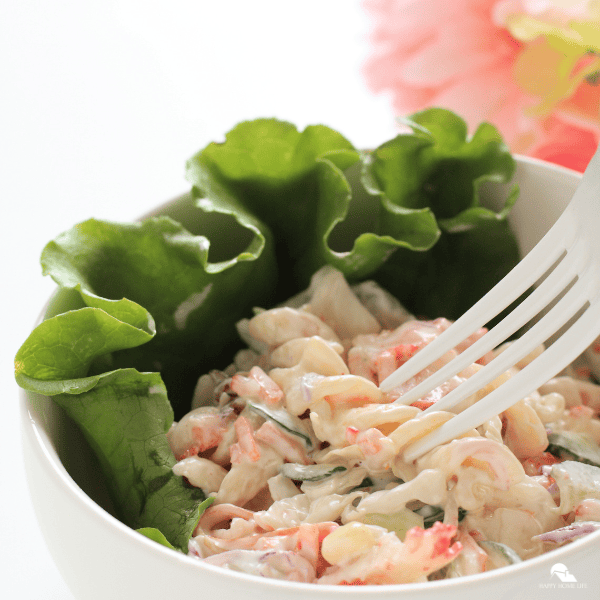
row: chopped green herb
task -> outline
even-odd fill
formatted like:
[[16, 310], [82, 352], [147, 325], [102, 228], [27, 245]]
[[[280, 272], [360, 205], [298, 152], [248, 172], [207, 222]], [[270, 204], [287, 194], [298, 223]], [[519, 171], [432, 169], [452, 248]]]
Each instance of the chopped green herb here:
[[550, 433], [548, 436], [549, 444], [546, 450], [558, 458], [576, 460], [576, 461], [600, 467], [600, 450], [597, 445], [593, 443], [585, 437], [579, 434], [568, 431], [564, 431], [559, 433]]
[[265, 418], [270, 420], [287, 432], [300, 438], [309, 449], [313, 447], [313, 443], [309, 435], [299, 430], [299, 424], [294, 422], [294, 419], [288, 411], [283, 409], [276, 409], [247, 400], [246, 405], [253, 411]]
[[345, 466], [339, 465], [322, 464], [308, 465], [303, 465], [295, 463], [286, 463], [281, 466], [280, 471], [284, 476], [295, 481], [303, 481], [312, 482], [321, 481], [339, 472], [343, 472], [347, 470]]

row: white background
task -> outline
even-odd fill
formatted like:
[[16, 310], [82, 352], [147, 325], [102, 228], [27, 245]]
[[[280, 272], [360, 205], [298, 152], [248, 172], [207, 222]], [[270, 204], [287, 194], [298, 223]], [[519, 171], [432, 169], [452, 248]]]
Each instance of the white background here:
[[212, 140], [218, 140], [240, 120], [264, 116], [284, 118], [300, 126], [322, 122], [339, 130], [358, 147], [374, 146], [394, 135], [394, 121], [387, 99], [367, 92], [360, 71], [367, 56], [369, 19], [357, 0], [250, 1], [212, 0], [171, 0], [164, 2], [125, 0], [4, 0], [0, 5], [0, 283], [2, 427], [0, 506], [0, 597], [10, 599], [69, 600], [73, 598], [55, 568], [37, 528], [24, 477], [17, 415], [18, 391], [11, 372], [14, 354], [26, 337], [54, 284], [41, 276], [38, 258], [45, 243], [76, 223], [90, 217], [128, 221], [188, 188], [183, 176], [185, 160]]

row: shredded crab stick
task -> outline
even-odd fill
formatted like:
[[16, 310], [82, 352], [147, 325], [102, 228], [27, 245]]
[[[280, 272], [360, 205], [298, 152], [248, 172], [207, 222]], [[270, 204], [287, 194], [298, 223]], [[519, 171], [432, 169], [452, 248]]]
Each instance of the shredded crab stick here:
[[[172, 427], [167, 436], [177, 460], [174, 471], [215, 499], [201, 517], [189, 545], [190, 554], [207, 563], [260, 576], [316, 584], [355, 585], [399, 584], [473, 575], [536, 556], [600, 529], [600, 388], [591, 375], [597, 361], [599, 343], [562, 374], [478, 427], [414, 460], [405, 459], [404, 449], [452, 417], [451, 412], [427, 410], [506, 348], [506, 344], [483, 357], [429, 393], [405, 406], [402, 395], [486, 334], [483, 328], [405, 384], [385, 392], [378, 387], [381, 381], [450, 326], [445, 318], [421, 322], [389, 300], [389, 295], [372, 282], [363, 283], [365, 293], [351, 288], [337, 270], [326, 268], [314, 275], [305, 304], [261, 311], [238, 326], [252, 350], [241, 351], [232, 365], [222, 372], [214, 371], [200, 377], [191, 411]], [[459, 413], [522, 369], [542, 348], [452, 410]], [[377, 309], [373, 314], [359, 298], [364, 297]]]
[[427, 575], [446, 566], [460, 553], [462, 546], [460, 542], [451, 543], [456, 533], [456, 527], [437, 522], [432, 528], [425, 530], [416, 526], [407, 532], [404, 542], [400, 541], [396, 535], [382, 528], [358, 523], [350, 523], [339, 528], [329, 535], [324, 542], [324, 557], [332, 564], [318, 581], [322, 584], [358, 585], [406, 583], [423, 580]]

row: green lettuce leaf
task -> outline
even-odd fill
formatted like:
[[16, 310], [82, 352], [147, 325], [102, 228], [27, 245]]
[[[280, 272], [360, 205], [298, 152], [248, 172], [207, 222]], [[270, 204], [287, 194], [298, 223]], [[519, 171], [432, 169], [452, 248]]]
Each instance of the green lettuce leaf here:
[[86, 376], [94, 359], [117, 350], [139, 346], [151, 340], [154, 335], [152, 319], [147, 315], [147, 327], [138, 328], [126, 322], [121, 321], [101, 309], [87, 307], [64, 313], [43, 321], [30, 335], [15, 356], [15, 375], [19, 384], [25, 389], [48, 395], [54, 395], [58, 393], [77, 393], [84, 390], [90, 381]]
[[376, 272], [398, 248], [406, 248], [413, 251], [421, 251], [429, 249], [437, 240], [440, 233], [433, 214], [429, 209], [407, 211], [390, 203], [383, 197], [380, 203], [374, 196], [368, 213], [375, 231], [358, 232], [351, 249], [345, 250], [332, 249], [332, 239], [336, 226], [343, 224], [349, 213], [352, 197], [352, 188], [345, 174], [325, 159], [320, 159], [317, 168], [318, 182], [320, 197], [327, 200], [318, 204], [315, 222], [308, 231], [306, 237], [306, 246], [302, 257], [298, 261], [297, 270], [303, 280], [324, 264], [330, 264], [342, 272], [347, 279], [355, 281], [366, 278]]
[[415, 252], [399, 249], [378, 270], [374, 278], [415, 314], [432, 318], [440, 316], [456, 319], [482, 296], [519, 261], [519, 253], [516, 240], [505, 219], [518, 196], [518, 187], [514, 187], [501, 210], [497, 213], [480, 205], [481, 186], [487, 182], [509, 182], [515, 171], [514, 160], [498, 132], [491, 124], [483, 123], [469, 139], [465, 121], [450, 111], [433, 108], [413, 115], [404, 121], [414, 133], [400, 135], [371, 152], [363, 178], [371, 192], [380, 194], [384, 202], [408, 212], [427, 210], [434, 214], [440, 235], [435, 245], [423, 252]]
[[[64, 292], [77, 295], [82, 306], [50, 317], [37, 326], [15, 355], [15, 377], [22, 388], [53, 397], [79, 426], [100, 461], [118, 517], [133, 528], [158, 528], [175, 547], [187, 551], [187, 543], [200, 515], [199, 505], [205, 497], [201, 489], [191, 488], [171, 471], [175, 461], [165, 435], [174, 419], [171, 398], [177, 399], [177, 384], [167, 393], [161, 374], [138, 372], [162, 370], [179, 385], [182, 373], [187, 374], [188, 392], [182, 394], [181, 413], [187, 412], [193, 386], [202, 368], [212, 367], [222, 351], [230, 360], [231, 344], [237, 342], [234, 325], [255, 301], [262, 300], [261, 291], [273, 285], [274, 261], [264, 246], [268, 238], [251, 239], [244, 250], [232, 258], [211, 264], [208, 260], [209, 243], [204, 237], [196, 236], [168, 217], [156, 217], [134, 225], [88, 220], [63, 234], [46, 246], [41, 256], [44, 272], [52, 276]], [[255, 226], [250, 218], [243, 224]]]
[[[49, 275], [63, 288], [77, 290], [87, 306], [112, 317], [111, 323], [122, 323], [117, 338], [96, 328], [93, 336], [80, 336], [83, 329], [75, 321], [84, 315], [70, 314], [61, 318], [60, 336], [64, 337], [70, 329], [80, 346], [86, 339], [104, 349], [70, 376], [78, 377], [96, 373], [123, 367], [133, 367], [141, 371], [161, 371], [169, 388], [170, 398], [178, 415], [188, 411], [190, 397], [198, 373], [230, 360], [232, 346], [238, 343], [234, 325], [253, 304], [265, 301], [266, 291], [273, 287], [275, 274], [274, 259], [267, 245], [268, 232], [251, 238], [246, 248], [234, 257], [218, 262], [208, 262], [210, 243], [204, 236], [194, 235], [169, 217], [161, 216], [130, 224], [106, 222], [90, 219], [62, 234], [43, 249], [41, 262], [45, 273]], [[56, 343], [49, 339], [45, 351], [31, 339], [19, 355], [53, 355]], [[255, 218], [237, 213], [237, 220], [259, 233]], [[121, 337], [136, 334], [137, 344], [121, 342]], [[62, 374], [48, 372], [47, 376], [37, 375], [41, 379], [62, 379]], [[70, 338], [61, 347], [61, 351], [70, 352]], [[41, 324], [46, 329], [52, 325]]]
[[135, 530], [139, 533], [158, 543], [171, 549], [176, 549], [159, 530], [155, 528], [149, 527], [145, 527]]
[[271, 119], [241, 123], [226, 135], [225, 143], [211, 143], [187, 162], [187, 177], [194, 187], [199, 206], [208, 211], [248, 211], [261, 220], [264, 230], [272, 231], [279, 265], [278, 287], [273, 293], [272, 302], [283, 300], [308, 283], [313, 272], [325, 264], [332, 264], [353, 281], [373, 274], [396, 248], [427, 249], [435, 243], [439, 234], [433, 215], [427, 209], [406, 215], [406, 211], [390, 206], [380, 207], [376, 200], [368, 211], [371, 221], [378, 221], [376, 213], [385, 212], [385, 221], [382, 235], [378, 230], [358, 232], [352, 247], [340, 251], [331, 247], [329, 238], [336, 226], [346, 219], [353, 196], [353, 189], [345, 172], [360, 163], [362, 155], [340, 134], [324, 126], [310, 126], [300, 132], [291, 124]]
[[53, 398], [79, 426], [99, 460], [119, 518], [134, 529], [150, 527], [158, 529], [174, 547], [186, 552], [188, 541], [201, 515], [201, 505], [205, 498], [203, 491], [186, 484], [183, 478], [175, 475], [171, 469], [176, 462], [165, 435], [173, 421], [173, 412], [167, 397], [166, 389], [158, 373], [140, 373], [133, 369], [122, 369], [93, 377], [94, 385], [83, 393], [57, 393]]
[[228, 133], [224, 143], [211, 143], [187, 162], [187, 178], [194, 187], [193, 192], [202, 210], [239, 214], [250, 214], [257, 218], [262, 235], [272, 234], [279, 268], [277, 286], [271, 290], [270, 303], [280, 301], [293, 294], [300, 287], [307, 285], [314, 268], [324, 263], [297, 268], [296, 264], [312, 246], [317, 215], [320, 210], [348, 195], [348, 184], [341, 173], [359, 160], [359, 152], [339, 133], [322, 125], [307, 126], [301, 133], [293, 124], [272, 119], [260, 119], [241, 123]]
[[[498, 213], [480, 205], [480, 187], [486, 182], [509, 182], [514, 172], [514, 160], [495, 127], [483, 123], [469, 139], [465, 122], [455, 114], [443, 109], [428, 109], [404, 121], [414, 131], [398, 136], [371, 152], [358, 152], [342, 136], [323, 126], [308, 127], [301, 133], [291, 124], [269, 119], [242, 123], [228, 133], [223, 144], [212, 143], [188, 161], [187, 174], [199, 206], [206, 211], [250, 213], [258, 218], [261, 234], [272, 233], [279, 267], [278, 283], [270, 303], [282, 301], [307, 284], [312, 273], [326, 263], [337, 267], [351, 282], [373, 276], [418, 315], [455, 318], [478, 299], [518, 261], [518, 247], [505, 219], [519, 192], [515, 187]], [[351, 246], [337, 243], [358, 201], [363, 219], [352, 222]], [[356, 182], [352, 172], [363, 171]]]
[[[173, 546], [162, 532], [158, 529], [154, 527], [142, 527], [135, 530], [139, 533], [158, 543], [171, 549], [178, 549]], [[204, 512], [215, 500], [214, 496], [208, 497], [199, 504], [197, 508], [198, 514], [201, 516]], [[187, 553], [187, 546], [181, 548], [181, 550]], [[185, 538], [180, 541], [185, 542]]]

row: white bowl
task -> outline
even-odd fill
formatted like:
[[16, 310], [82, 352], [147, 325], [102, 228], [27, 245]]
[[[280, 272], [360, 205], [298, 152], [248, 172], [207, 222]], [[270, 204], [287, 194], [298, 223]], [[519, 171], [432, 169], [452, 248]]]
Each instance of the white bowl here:
[[[510, 567], [474, 576], [428, 583], [385, 586], [334, 587], [291, 583], [251, 576], [207, 565], [195, 559], [165, 548], [130, 529], [112, 516], [98, 466], [77, 428], [49, 398], [21, 392], [21, 421], [26, 470], [32, 499], [40, 527], [58, 568], [75, 597], [80, 600], [102, 600], [123, 598], [129, 600], [163, 600], [167, 598], [199, 598], [281, 600], [309, 596], [315, 600], [330, 598], [358, 597], [363, 600], [415, 598], [425, 600], [442, 597], [446, 600], [466, 600], [483, 597], [531, 600], [535, 598], [598, 598], [600, 594], [600, 531], [552, 552]], [[556, 219], [572, 195], [580, 177], [577, 173], [529, 158], [517, 157], [516, 181], [521, 187], [520, 199], [512, 212], [511, 221], [523, 252], [529, 251]], [[551, 567], [557, 563], [565, 564], [578, 582], [566, 584], [551, 576]], [[186, 212], [186, 198], [182, 197], [167, 205], [167, 209]], [[486, 203], [493, 207], [502, 196], [488, 190]]]

